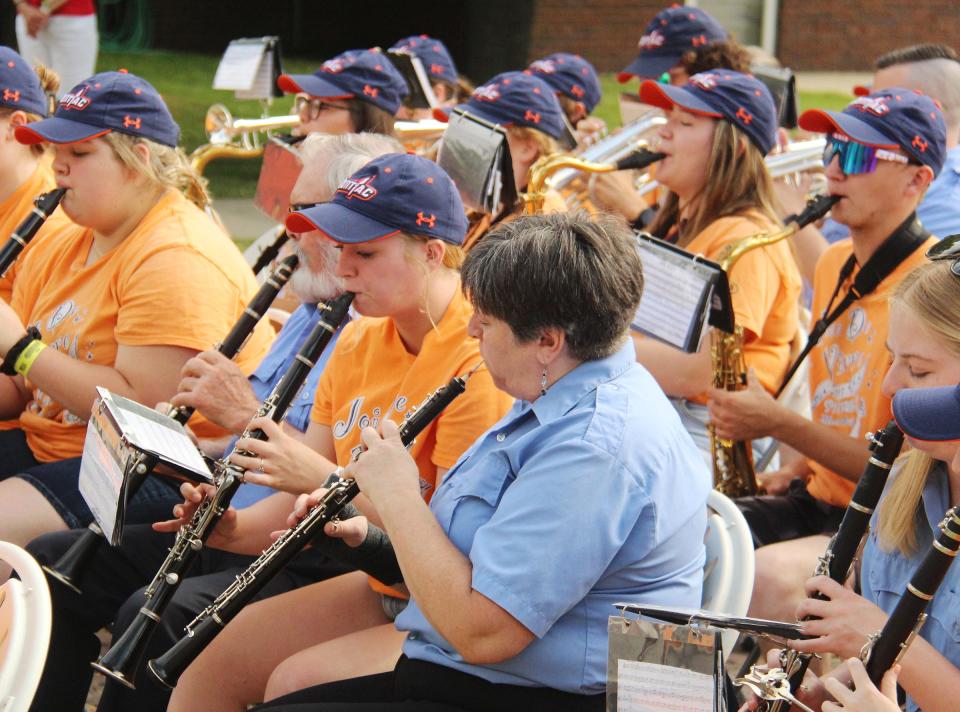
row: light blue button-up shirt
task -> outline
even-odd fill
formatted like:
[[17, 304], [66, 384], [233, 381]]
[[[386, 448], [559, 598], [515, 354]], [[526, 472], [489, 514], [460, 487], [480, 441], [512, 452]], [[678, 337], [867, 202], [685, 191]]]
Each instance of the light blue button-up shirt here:
[[[877, 540], [875, 521], [871, 524], [871, 532], [864, 550], [861, 583], [863, 596], [880, 607], [888, 614], [892, 613], [922, 559], [930, 551], [934, 532], [950, 506], [949, 482], [945, 464], [937, 461], [926, 482], [922, 496], [923, 514], [917, 516], [918, 551], [911, 556], [905, 556], [898, 550], [887, 552], [881, 549]], [[960, 668], [960, 567], [954, 562], [926, 610], [928, 617], [919, 634], [956, 666]], [[908, 710], [914, 711], [919, 709], [908, 695]]]
[[945, 163], [937, 178], [932, 182], [916, 211], [923, 225], [935, 236], [941, 238], [960, 233], [960, 145], [947, 152]]
[[[289, 367], [308, 336], [319, 321], [319, 314], [316, 304], [301, 304], [290, 316], [275, 339], [270, 350], [250, 377], [249, 381], [255, 395], [261, 402], [267, 398]], [[286, 414], [285, 421], [303, 433], [307, 428], [319, 378], [341, 332], [341, 327], [320, 356]], [[232, 506], [238, 509], [249, 506], [275, 492], [272, 488], [246, 483], [239, 488], [232, 501]], [[225, 453], [229, 453], [234, 445], [232, 441]]]
[[607, 621], [615, 602], [625, 600], [699, 608], [703, 575], [707, 496], [711, 485], [710, 473], [676, 413], [650, 374], [636, 363], [632, 341], [607, 358], [584, 363], [557, 381], [535, 403], [520, 402], [463, 454], [435, 492], [430, 507], [453, 544], [471, 560], [473, 588], [506, 610], [537, 637], [520, 654], [501, 663], [482, 666], [469, 665], [430, 625], [414, 600], [397, 619], [397, 627], [410, 633], [404, 645], [405, 655], [465, 671], [496, 683], [546, 687], [590, 695], [605, 690], [607, 651]]

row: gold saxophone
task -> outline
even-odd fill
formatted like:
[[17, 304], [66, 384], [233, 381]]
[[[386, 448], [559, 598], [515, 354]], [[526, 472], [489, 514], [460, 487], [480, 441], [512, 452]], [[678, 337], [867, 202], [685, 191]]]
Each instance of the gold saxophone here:
[[[752, 450], [749, 442], [718, 438], [712, 424], [707, 427], [710, 435], [715, 489], [730, 497], [752, 496], [762, 492], [754, 470]], [[783, 229], [775, 232], [751, 235], [735, 241], [722, 250], [717, 261], [728, 274], [737, 261], [745, 254], [788, 238], [810, 223], [823, 217], [838, 199], [832, 196], [825, 195], [812, 198], [798, 215], [788, 218]], [[732, 332], [727, 332], [714, 328], [711, 334], [711, 351], [714, 388], [730, 391], [738, 391], [746, 388], [747, 374], [743, 350], [743, 327], [736, 324]]]
[[542, 214], [545, 197], [550, 187], [548, 180], [553, 174], [562, 169], [573, 169], [580, 172], [599, 173], [631, 169], [641, 169], [663, 158], [665, 154], [650, 151], [642, 144], [638, 144], [637, 148], [626, 156], [615, 162], [605, 163], [591, 161], [568, 153], [555, 154], [541, 157], [531, 166], [526, 193], [520, 193], [527, 214]]

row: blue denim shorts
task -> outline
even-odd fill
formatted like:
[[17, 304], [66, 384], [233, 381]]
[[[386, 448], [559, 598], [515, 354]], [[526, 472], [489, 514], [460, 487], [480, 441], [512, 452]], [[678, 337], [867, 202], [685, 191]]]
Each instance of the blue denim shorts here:
[[[0, 432], [0, 481], [12, 477], [20, 478], [38, 490], [61, 517], [69, 528], [87, 527], [95, 519], [79, 490], [79, 477], [81, 458], [72, 458], [46, 463], [38, 462], [30, 451], [23, 433], [20, 429]], [[182, 501], [177, 481], [157, 476], [150, 476], [127, 507], [125, 522], [133, 524], [154, 522], [171, 518], [172, 507]]]

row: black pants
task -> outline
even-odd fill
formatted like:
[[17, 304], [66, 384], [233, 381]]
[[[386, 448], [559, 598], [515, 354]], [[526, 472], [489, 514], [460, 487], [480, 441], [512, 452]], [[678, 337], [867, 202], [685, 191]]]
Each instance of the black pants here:
[[605, 708], [606, 694], [580, 695], [553, 689], [490, 683], [482, 678], [439, 665], [402, 656], [393, 672], [351, 679], [308, 688], [255, 707], [252, 712], [371, 712], [386, 709], [396, 712], [491, 712], [495, 710], [522, 710], [526, 712], [602, 712]]
[[782, 541], [786, 541], [814, 535], [836, 533], [846, 508], [832, 506], [815, 498], [808, 492], [804, 483], [798, 479], [791, 482], [788, 492], [783, 495], [767, 495], [737, 498], [735, 502], [749, 524], [753, 537], [755, 548]]
[[[101, 545], [79, 584], [83, 592], [81, 596], [51, 578], [50, 585], [53, 608], [53, 626], [49, 651], [42, 678], [31, 709], [37, 712], [82, 712], [93, 672], [90, 664], [99, 654], [98, 630], [113, 623], [114, 641], [131, 624], [144, 601], [143, 591], [163, 561], [174, 535], [156, 533], [147, 525], [127, 527], [121, 547]], [[166, 609], [147, 647], [146, 660], [159, 656], [183, 635], [184, 626], [232, 582], [253, 558], [205, 548], [197, 558]], [[107, 682], [98, 708], [101, 712], [125, 710], [141, 712], [166, 710], [170, 693], [147, 670], [141, 669], [136, 675], [137, 690], [133, 691], [111, 680]], [[269, 597], [343, 573], [345, 568], [309, 549], [302, 552], [259, 593], [258, 599]], [[82, 529], [45, 535], [31, 542], [27, 548], [42, 564], [54, 561], [82, 534]]]

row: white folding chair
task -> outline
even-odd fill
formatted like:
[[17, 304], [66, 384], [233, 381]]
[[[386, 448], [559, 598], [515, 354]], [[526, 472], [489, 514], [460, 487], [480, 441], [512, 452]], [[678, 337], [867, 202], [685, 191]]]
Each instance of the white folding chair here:
[[[747, 613], [753, 588], [755, 568], [753, 543], [748, 524], [734, 502], [718, 491], [712, 489], [708, 498], [708, 526], [705, 538], [706, 556], [702, 601], [702, 609], [742, 617]], [[732, 650], [738, 635], [737, 631], [729, 630], [722, 633], [725, 656]]]
[[45, 577], [38, 563], [23, 549], [10, 543], [0, 541], [0, 560], [11, 566], [20, 579], [12, 578], [0, 587], [0, 712], [26, 712], [29, 708], [41, 676], [49, 645], [51, 629], [51, 601]]

